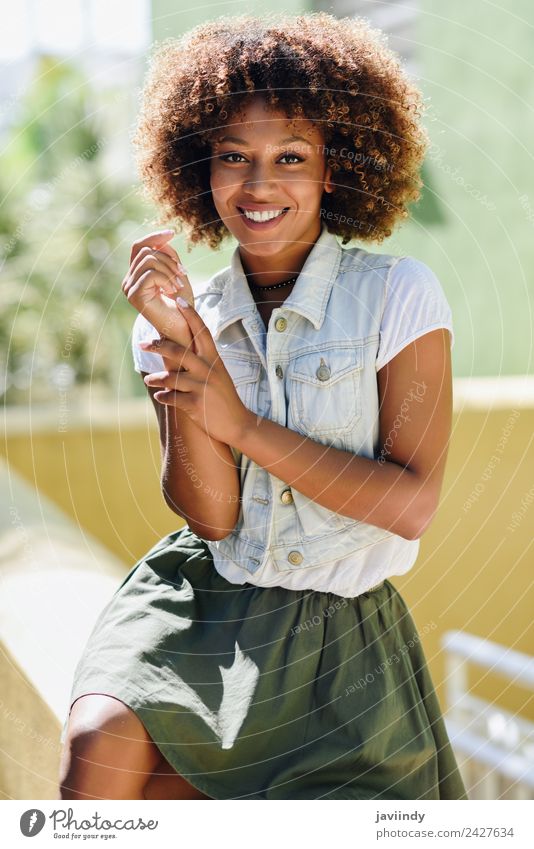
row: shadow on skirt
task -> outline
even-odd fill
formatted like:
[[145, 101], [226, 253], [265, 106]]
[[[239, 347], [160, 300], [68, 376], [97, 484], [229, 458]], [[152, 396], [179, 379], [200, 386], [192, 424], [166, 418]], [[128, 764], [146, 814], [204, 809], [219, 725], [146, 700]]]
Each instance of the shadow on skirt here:
[[214, 799], [467, 799], [415, 624], [400, 594], [388, 580], [374, 590], [351, 599], [324, 592], [231, 584], [215, 570], [208, 546], [186, 526], [161, 539], [130, 571], [98, 618], [75, 670], [70, 704], [86, 692], [115, 695], [134, 711], [168, 762], [193, 785]]

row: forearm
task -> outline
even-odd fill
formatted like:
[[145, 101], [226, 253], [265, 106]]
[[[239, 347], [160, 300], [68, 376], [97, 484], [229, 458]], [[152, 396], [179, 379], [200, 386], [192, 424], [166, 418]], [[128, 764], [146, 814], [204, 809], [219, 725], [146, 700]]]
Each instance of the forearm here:
[[193, 532], [206, 539], [220, 539], [229, 534], [237, 522], [240, 498], [240, 481], [234, 458], [228, 445], [212, 438], [186, 415], [173, 406], [165, 405], [166, 425], [161, 481], [163, 494], [169, 507], [184, 518]]
[[260, 466], [318, 504], [342, 515], [380, 527], [409, 539], [415, 538], [427, 520], [424, 490], [419, 479], [411, 470], [389, 461], [382, 463], [349, 452], [326, 446], [272, 421], [252, 414], [238, 436], [235, 447]]

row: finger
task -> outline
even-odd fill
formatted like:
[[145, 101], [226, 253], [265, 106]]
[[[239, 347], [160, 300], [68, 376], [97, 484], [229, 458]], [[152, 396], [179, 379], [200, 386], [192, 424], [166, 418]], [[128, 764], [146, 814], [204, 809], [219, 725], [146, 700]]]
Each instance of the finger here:
[[176, 299], [178, 290], [180, 291], [174, 282], [170, 280], [166, 273], [163, 273], [152, 268], [146, 270], [140, 269], [137, 274], [132, 277], [128, 277], [121, 287], [128, 300], [133, 290], [137, 291], [147, 283], [157, 284], [164, 293], [174, 300]]
[[154, 248], [150, 248], [146, 246], [140, 250], [132, 262], [130, 268], [131, 273], [138, 269], [142, 262], [147, 260], [152, 257], [159, 265], [159, 266], [168, 268], [169, 272], [173, 274], [177, 271], [178, 265], [174, 259], [166, 253], [160, 250]]
[[164, 371], [149, 373], [143, 378], [145, 385], [153, 388], [170, 389], [180, 392], [190, 392], [198, 388], [201, 384], [186, 372]]
[[161, 390], [153, 394], [154, 399], [161, 404], [174, 407], [189, 415], [193, 414], [195, 411], [195, 405], [188, 393], [179, 392], [174, 390]]
[[209, 330], [196, 310], [190, 305], [186, 305], [187, 303], [182, 297], [178, 296], [176, 302], [191, 331], [196, 347], [197, 351], [207, 363], [212, 364], [218, 359], [219, 355], [211, 334]]
[[175, 287], [176, 291], [180, 291], [183, 287], [184, 274], [178, 272], [180, 267], [175, 260], [162, 252], [145, 247], [140, 251], [130, 267], [130, 278], [138, 279], [138, 276], [148, 269], [154, 269], [167, 276], [171, 284]]
[[190, 346], [186, 347], [165, 338], [161, 338], [148, 341], [139, 342], [138, 345], [144, 351], [156, 353], [169, 360], [179, 368], [186, 368], [192, 376], [201, 380], [206, 378], [208, 368], [205, 362], [194, 352]]
[[166, 244], [176, 235], [174, 230], [169, 229], [153, 232], [142, 238], [133, 242], [131, 252], [130, 265], [139, 252], [144, 247], [154, 248], [156, 249], [164, 247], [173, 251], [172, 247]]

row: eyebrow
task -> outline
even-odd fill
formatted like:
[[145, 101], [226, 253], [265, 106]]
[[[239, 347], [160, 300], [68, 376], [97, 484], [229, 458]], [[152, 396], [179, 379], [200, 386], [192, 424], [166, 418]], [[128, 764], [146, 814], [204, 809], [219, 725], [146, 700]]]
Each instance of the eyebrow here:
[[[227, 135], [217, 140], [221, 143], [227, 141], [234, 143], [241, 144], [249, 147], [249, 143], [244, 139], [239, 138], [234, 136], [229, 136]], [[279, 141], [277, 145], [280, 145], [294, 141], [302, 141], [308, 145], [312, 146], [308, 140], [301, 136], [289, 136]]]

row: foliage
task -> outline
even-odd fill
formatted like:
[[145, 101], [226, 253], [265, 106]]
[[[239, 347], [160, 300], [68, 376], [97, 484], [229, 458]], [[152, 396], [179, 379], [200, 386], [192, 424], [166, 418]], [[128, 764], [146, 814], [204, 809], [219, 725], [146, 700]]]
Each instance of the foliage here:
[[0, 266], [2, 273], [0, 292], [0, 370], [6, 375], [1, 387], [7, 404], [52, 400], [59, 388], [94, 386], [110, 396], [135, 391], [138, 383], [133, 379], [129, 338], [135, 315], [119, 287], [129, 262], [130, 245], [148, 211], [135, 186], [115, 178], [109, 164], [116, 129], [107, 129], [105, 121], [106, 103], [103, 94], [94, 90], [78, 69], [52, 57], [40, 57], [31, 87], [12, 119], [0, 155]]

